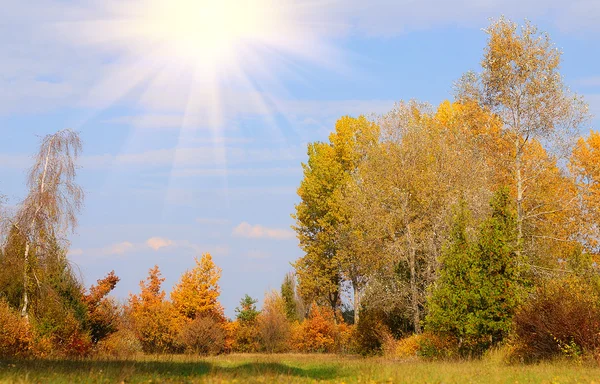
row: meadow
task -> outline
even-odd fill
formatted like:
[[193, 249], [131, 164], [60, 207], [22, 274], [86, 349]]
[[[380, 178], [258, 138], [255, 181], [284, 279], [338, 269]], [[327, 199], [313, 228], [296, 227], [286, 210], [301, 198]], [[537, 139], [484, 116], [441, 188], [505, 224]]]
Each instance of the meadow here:
[[281, 355], [228, 355], [206, 358], [190, 356], [143, 356], [128, 360], [40, 360], [0, 361], [0, 383], [7, 383], [305, 383], [475, 383], [600, 383], [600, 368], [594, 363], [588, 362], [578, 363], [564, 361], [531, 365], [506, 365], [497, 358], [491, 357], [476, 361], [444, 362], [412, 360], [396, 361], [380, 358], [366, 358], [350, 356], [285, 354]]

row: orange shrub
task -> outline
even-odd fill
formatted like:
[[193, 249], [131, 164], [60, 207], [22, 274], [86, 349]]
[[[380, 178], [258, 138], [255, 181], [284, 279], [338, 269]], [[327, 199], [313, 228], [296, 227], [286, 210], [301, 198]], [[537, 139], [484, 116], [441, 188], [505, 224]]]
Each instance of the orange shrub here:
[[414, 358], [418, 356], [419, 349], [421, 340], [421, 335], [413, 335], [408, 337], [401, 339], [396, 342], [394, 354], [393, 358], [405, 359]]
[[371, 311], [363, 311], [359, 322], [356, 328], [356, 336], [357, 352], [363, 355], [370, 355], [386, 353], [386, 349], [392, 349], [395, 347], [388, 345], [394, 341], [389, 326], [384, 322], [385, 316], [382, 311], [376, 310], [378, 311], [369, 310]]
[[336, 319], [333, 313], [330, 309], [314, 305], [308, 318], [300, 324], [296, 323], [292, 328], [292, 348], [298, 351], [307, 353], [309, 352], [330, 353], [335, 352], [340, 343], [340, 328], [336, 323]]
[[133, 329], [138, 339], [141, 343], [145, 353], [170, 353], [179, 352], [181, 348], [179, 337], [179, 333], [186, 321], [174, 311], [170, 302], [157, 302], [148, 307], [136, 308], [131, 309], [131, 314]]
[[12, 310], [4, 300], [0, 300], [0, 357], [10, 358], [11, 357], [23, 357], [27, 356], [32, 352], [33, 342], [32, 333], [29, 325], [16, 311]]
[[161, 276], [160, 269], [156, 266], [150, 270], [146, 280], [140, 282], [141, 291], [139, 295], [130, 295], [129, 304], [126, 308], [126, 317], [130, 318], [132, 328], [146, 353], [161, 353], [178, 352], [183, 348], [179, 342], [179, 333], [183, 326], [188, 320], [181, 316], [172, 303], [165, 300], [166, 293], [160, 288], [165, 279]]
[[83, 297], [83, 301], [87, 308], [88, 316], [88, 323], [93, 343], [97, 343], [108, 336], [112, 333], [117, 331], [117, 324], [120, 313], [118, 304], [115, 300], [107, 296], [115, 287], [120, 280], [115, 274], [113, 270], [105, 277], [97, 281], [97, 285], [92, 285], [87, 293]]
[[347, 324], [340, 320], [337, 325], [336, 351], [340, 353], [355, 353], [357, 349], [357, 342], [356, 327], [351, 325]]

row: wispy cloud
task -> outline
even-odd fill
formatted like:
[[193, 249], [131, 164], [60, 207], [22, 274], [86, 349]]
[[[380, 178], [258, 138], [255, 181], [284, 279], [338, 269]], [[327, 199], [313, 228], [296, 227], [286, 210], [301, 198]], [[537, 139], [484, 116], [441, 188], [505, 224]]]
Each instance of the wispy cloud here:
[[132, 251], [137, 247], [131, 242], [126, 241], [124, 242], [117, 243], [101, 249], [99, 252], [107, 256], [119, 255], [123, 255]]
[[252, 225], [246, 222], [243, 222], [236, 226], [233, 230], [232, 234], [237, 237], [249, 238], [254, 239], [265, 238], [282, 240], [287, 239], [292, 239], [295, 237], [295, 233], [291, 230], [274, 228], [270, 228], [259, 225]]
[[156, 237], [152, 237], [146, 241], [146, 245], [156, 251], [160, 250], [161, 248], [165, 248], [173, 245], [174, 244], [172, 240], [164, 238]]
[[76, 248], [69, 251], [68, 256], [77, 259], [82, 257], [89, 258], [94, 258], [119, 257], [142, 252], [160, 252], [166, 249], [187, 249], [192, 251], [193, 253], [198, 254], [212, 250], [219, 254], [228, 254], [228, 248], [221, 246], [206, 247], [206, 249], [197, 244], [184, 240], [174, 240], [162, 237], [152, 237], [143, 242], [124, 241], [97, 248], [87, 248], [89, 249]]

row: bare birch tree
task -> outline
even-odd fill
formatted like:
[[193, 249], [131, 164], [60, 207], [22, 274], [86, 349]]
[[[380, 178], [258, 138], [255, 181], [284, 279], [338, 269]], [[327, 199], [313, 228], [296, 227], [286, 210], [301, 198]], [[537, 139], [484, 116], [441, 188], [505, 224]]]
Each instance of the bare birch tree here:
[[78, 133], [70, 130], [63, 130], [43, 138], [39, 151], [34, 158], [34, 164], [29, 172], [27, 182], [29, 192], [17, 213], [14, 225], [26, 240], [25, 249], [23, 256], [24, 260], [23, 277], [23, 291], [21, 313], [23, 317], [28, 318], [29, 305], [30, 277], [36, 278], [35, 271], [30, 262], [30, 254], [33, 248], [39, 253], [43, 254], [49, 238], [56, 239], [62, 234], [74, 229], [77, 224], [77, 215], [83, 205], [84, 191], [75, 183], [76, 171], [76, 161], [82, 148], [82, 144]]

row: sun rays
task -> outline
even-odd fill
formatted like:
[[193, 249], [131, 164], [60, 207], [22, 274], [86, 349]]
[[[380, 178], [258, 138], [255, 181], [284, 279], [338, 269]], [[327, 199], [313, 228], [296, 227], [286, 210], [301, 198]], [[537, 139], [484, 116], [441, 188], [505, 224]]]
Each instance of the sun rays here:
[[339, 26], [324, 21], [331, 2], [322, 2], [283, 0], [131, 0], [98, 2], [96, 8], [84, 11], [77, 21], [59, 24], [64, 36], [79, 44], [101, 50], [112, 64], [110, 70], [96, 86], [90, 96], [109, 105], [138, 88], [138, 101], [141, 107], [184, 112], [193, 115], [222, 115], [209, 118], [214, 124], [218, 124], [228, 108], [235, 109], [235, 103], [218, 101], [231, 94], [252, 95], [259, 110], [264, 111], [270, 103], [260, 99], [262, 94], [276, 92], [285, 93], [282, 78], [301, 75], [295, 66], [300, 62], [329, 67], [341, 67], [340, 53], [329, 41]]
[[[227, 126], [240, 115], [254, 114], [259, 116], [275, 137], [284, 135], [276, 123], [276, 115], [281, 113], [280, 100], [288, 97], [284, 79], [304, 77], [300, 69], [306, 64], [332, 68], [342, 68], [342, 53], [330, 43], [340, 28], [327, 16], [336, 0], [327, 2], [307, 0], [103, 0], [86, 4], [94, 6], [80, 11], [71, 21], [57, 24], [61, 34], [79, 46], [100, 52], [107, 62], [108, 69], [90, 91], [86, 103], [105, 109], [126, 103], [134, 115], [158, 115], [181, 116], [181, 126], [172, 128], [178, 136], [169, 183], [171, 190], [173, 182], [173, 170], [187, 167], [182, 154], [198, 136], [212, 136], [214, 166], [227, 169], [227, 148], [221, 138], [228, 135]], [[147, 134], [147, 130], [137, 127], [129, 137], [131, 147]], [[223, 186], [227, 188], [227, 177], [223, 177]]]

